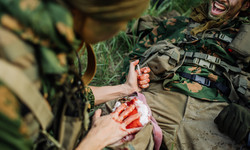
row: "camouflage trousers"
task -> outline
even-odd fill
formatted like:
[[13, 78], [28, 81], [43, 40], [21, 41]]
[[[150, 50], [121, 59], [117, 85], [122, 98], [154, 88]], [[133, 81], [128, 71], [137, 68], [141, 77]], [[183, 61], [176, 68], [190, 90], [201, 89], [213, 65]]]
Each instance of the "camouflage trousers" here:
[[[209, 149], [218, 150], [235, 150], [241, 146], [235, 144], [229, 137], [221, 133], [214, 122], [215, 117], [217, 116], [224, 107], [228, 105], [226, 102], [213, 102], [202, 100], [197, 99], [177, 92], [169, 91], [164, 90], [161, 83], [151, 83], [149, 88], [143, 92], [152, 111], [153, 116], [157, 121], [163, 132], [163, 138], [162, 145], [161, 149], [178, 150], [211, 150]], [[135, 143], [132, 140], [130, 147], [133, 147], [135, 149], [153, 149], [153, 146], [148, 146], [153, 143], [152, 132], [152, 128], [146, 127], [137, 134], [144, 135], [145, 136], [138, 136]], [[106, 104], [106, 109], [108, 105], [108, 107], [112, 108], [111, 102]], [[148, 135], [151, 133], [150, 137]], [[126, 147], [128, 149], [132, 148]]]

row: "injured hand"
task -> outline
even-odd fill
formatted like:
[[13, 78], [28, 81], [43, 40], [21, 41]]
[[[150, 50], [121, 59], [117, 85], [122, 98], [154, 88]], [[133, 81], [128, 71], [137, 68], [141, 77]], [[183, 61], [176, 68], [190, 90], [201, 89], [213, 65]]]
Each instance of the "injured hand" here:
[[[121, 120], [124, 120], [126, 123], [126, 129], [130, 129], [142, 127], [146, 125], [150, 120], [150, 115], [148, 107], [140, 100], [136, 97], [130, 97], [127, 102], [123, 103], [119, 102], [121, 101], [116, 102], [115, 106], [113, 109], [113, 113], [114, 118], [117, 122], [121, 122]], [[126, 142], [130, 141], [134, 139], [136, 133], [128, 133], [130, 134], [126, 136], [117, 142], [111, 145], [113, 146], [117, 146], [125, 142]], [[134, 116], [138, 117], [136, 118], [136, 120]], [[133, 121], [130, 120], [133, 118]]]

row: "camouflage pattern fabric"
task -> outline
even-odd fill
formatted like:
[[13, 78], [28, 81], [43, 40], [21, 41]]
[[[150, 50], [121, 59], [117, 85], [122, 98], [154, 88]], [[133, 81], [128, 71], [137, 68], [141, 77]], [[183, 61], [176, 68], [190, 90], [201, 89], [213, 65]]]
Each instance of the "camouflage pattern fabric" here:
[[4, 150], [13, 149], [18, 149], [23, 150], [32, 149], [32, 144], [31, 140], [27, 137], [27, 126], [23, 123], [20, 114], [21, 116], [20, 104], [17, 99], [11, 91], [4, 85], [0, 81], [0, 92], [1, 96], [0, 101], [1, 105], [0, 106], [0, 127], [1, 131], [0, 136], [0, 145], [1, 149], [6, 149]]
[[[129, 60], [141, 59], [143, 53], [150, 47], [157, 42], [161, 40], [166, 40], [176, 45], [183, 41], [188, 31], [188, 26], [191, 20], [191, 19], [186, 17], [180, 16], [163, 21], [148, 34], [144, 37], [140, 39], [142, 39], [136, 46], [133, 51], [125, 62], [124, 73], [128, 71], [128, 66]], [[213, 101], [228, 101], [227, 97], [221, 93], [218, 89], [205, 86], [198, 83], [182, 77], [177, 73], [170, 79], [165, 80], [168, 83], [163, 85], [165, 89], [171, 91], [176, 91], [192, 97], [204, 100]], [[183, 50], [190, 52], [200, 52], [214, 56], [219, 58], [229, 64], [237, 67], [236, 61], [237, 59], [230, 55], [230, 54], [226, 49], [227, 43], [219, 40], [214, 39], [202, 38], [204, 39], [194, 41], [187, 43], [182, 46]], [[226, 80], [222, 77], [211, 71], [205, 68], [197, 66], [185, 64], [179, 68], [176, 72], [183, 72], [191, 74], [195, 74], [209, 79], [212, 81], [221, 83], [226, 84]], [[238, 19], [236, 19], [228, 23], [228, 22], [224, 24], [220, 27], [221, 28], [210, 32], [222, 33], [232, 38], [236, 36], [239, 27], [241, 23]]]
[[[73, 51], [80, 45], [80, 41], [76, 39], [73, 30], [73, 25], [72, 18], [69, 11], [53, 1], [31, 0], [17, 0], [13, 1], [5, 0], [0, 0], [0, 28], [6, 31], [6, 35], [0, 34], [0, 41], [3, 42], [0, 48], [0, 58], [6, 59], [10, 63], [19, 67], [23, 70], [32, 66], [32, 67], [37, 68], [27, 75], [42, 92], [43, 96], [48, 100], [51, 106], [53, 106], [58, 97], [58, 87], [63, 86], [64, 83], [72, 81], [73, 75], [69, 73], [69, 69], [72, 69], [72, 63], [66, 60], [73, 60]], [[1, 102], [0, 111], [0, 147], [3, 149], [16, 149], [23, 150], [32, 149], [34, 140], [29, 133], [32, 127], [27, 125], [24, 121], [23, 115], [27, 114], [28, 110], [19, 100], [11, 90], [0, 80], [0, 104]], [[91, 106], [89, 106], [90, 110], [94, 105], [94, 97], [90, 88], [87, 87], [83, 92], [88, 92], [85, 96], [90, 102]], [[11, 56], [16, 56], [21, 51], [26, 51], [31, 53], [21, 57], [21, 59], [16, 60]], [[18, 39], [28, 46], [21, 46], [15, 43]], [[15, 38], [5, 39], [9, 33], [14, 34]], [[15, 51], [8, 54], [9, 50]], [[31, 49], [26, 49], [28, 47]]]

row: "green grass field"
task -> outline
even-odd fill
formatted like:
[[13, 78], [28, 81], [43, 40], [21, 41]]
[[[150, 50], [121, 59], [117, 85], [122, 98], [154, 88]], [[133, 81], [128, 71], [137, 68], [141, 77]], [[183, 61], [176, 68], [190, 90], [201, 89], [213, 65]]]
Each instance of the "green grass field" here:
[[[136, 42], [135, 40], [132, 40], [128, 38], [125, 31], [121, 31], [120, 33], [111, 39], [97, 44], [93, 45], [96, 55], [97, 59], [97, 71], [95, 76], [90, 85], [98, 86], [109, 85], [114, 85], [119, 84], [121, 75], [121, 71], [123, 66], [124, 58], [128, 56], [128, 55], [132, 50]], [[190, 11], [190, 6], [193, 6], [201, 2], [197, 0], [165, 0], [157, 10], [156, 11], [155, 5], [151, 5], [148, 9], [143, 15], [146, 15], [159, 16], [172, 10], [177, 10], [180, 14], [184, 15], [188, 15]], [[131, 27], [135, 21], [134, 19], [133, 21], [129, 22], [128, 27]], [[86, 60], [86, 56], [82, 56], [82, 60]], [[87, 63], [83, 61], [83, 64]]]

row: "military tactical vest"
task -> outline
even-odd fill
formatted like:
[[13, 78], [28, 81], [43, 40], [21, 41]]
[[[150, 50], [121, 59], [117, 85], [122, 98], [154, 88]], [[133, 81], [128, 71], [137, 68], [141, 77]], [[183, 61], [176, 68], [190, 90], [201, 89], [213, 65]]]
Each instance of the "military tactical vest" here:
[[[208, 79], [200, 76], [177, 72], [182, 76], [206, 86], [213, 87], [218, 89], [224, 94], [228, 95], [229, 99], [233, 102], [243, 103], [244, 106], [250, 107], [250, 74], [244, 71], [239, 67], [233, 66], [228, 64], [217, 57], [202, 53], [198, 52], [186, 52], [180, 48], [181, 45], [187, 43], [192, 42], [195, 40], [199, 40], [202, 38], [213, 38], [217, 40], [221, 40], [225, 42], [230, 43], [228, 47], [232, 50], [234, 55], [242, 61], [249, 63], [250, 53], [249, 54], [250, 41], [249, 43], [250, 35], [250, 25], [244, 23], [240, 28], [240, 30], [236, 37], [233, 39], [223, 34], [204, 34], [201, 36], [192, 36], [188, 33], [186, 40], [179, 43], [178, 44], [180, 47], [178, 47], [165, 40], [158, 42], [151, 47], [143, 54], [140, 64], [142, 67], [147, 66], [151, 69], [150, 80], [155, 81], [163, 80], [169, 77], [183, 64], [190, 64], [206, 68], [211, 71], [215, 72], [217, 75], [224, 76], [229, 82], [229, 86], [218, 83], [213, 83]], [[190, 29], [198, 25], [200, 25], [196, 23], [189, 25]]]
[[[68, 103], [63, 104], [62, 110], [59, 115], [60, 118], [55, 119], [51, 109], [48, 103], [43, 97], [39, 91], [41, 86], [38, 73], [38, 66], [35, 57], [35, 52], [34, 48], [18, 38], [16, 35], [0, 26], [0, 35], [5, 38], [0, 38], [0, 63], [1, 69], [0, 76], [0, 80], [9, 88], [30, 111], [30, 112], [23, 116], [23, 120], [28, 127], [29, 132], [29, 136], [32, 141], [44, 141], [44, 143], [48, 145], [43, 145], [43, 149], [62, 149], [69, 150], [74, 148], [79, 141], [81, 135], [82, 136], [83, 131], [88, 129], [89, 121], [89, 117], [87, 112], [88, 104], [89, 103], [85, 103], [84, 110], [80, 111], [82, 114], [79, 116], [84, 116], [84, 119], [78, 116], [68, 116], [66, 110], [67, 112]], [[88, 56], [92, 63], [88, 63], [88, 68], [87, 66], [88, 74], [83, 75], [83, 80], [85, 83], [89, 83], [95, 73], [96, 65], [94, 53], [92, 48], [87, 44]], [[57, 120], [61, 121], [55, 124], [59, 125], [57, 126], [58, 137], [56, 138], [52, 136], [47, 131], [51, 124]]]

